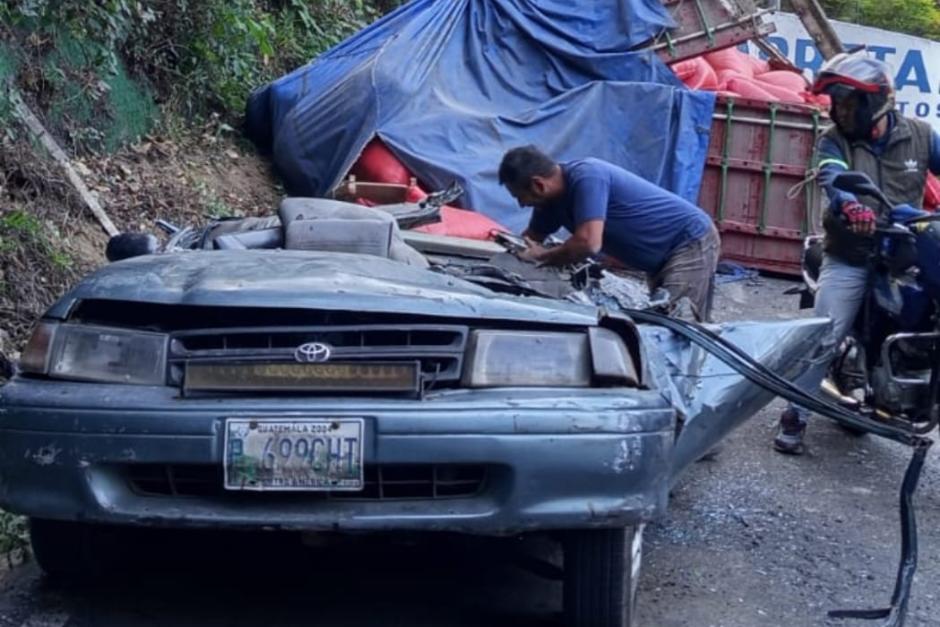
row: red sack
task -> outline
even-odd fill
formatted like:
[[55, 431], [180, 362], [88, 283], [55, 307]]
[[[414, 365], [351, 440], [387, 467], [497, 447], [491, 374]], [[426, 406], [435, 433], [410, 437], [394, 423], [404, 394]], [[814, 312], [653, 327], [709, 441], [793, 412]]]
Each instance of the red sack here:
[[769, 83], [789, 90], [798, 94], [807, 90], [810, 86], [802, 75], [795, 72], [783, 71], [772, 71], [757, 76], [756, 79], [762, 82]]
[[755, 77], [765, 74], [771, 71], [771, 68], [769, 63], [756, 57], [749, 55], [745, 55], [747, 56], [752, 68], [752, 72]]
[[[377, 136], [369, 142], [350, 172], [362, 181], [408, 185], [414, 176], [385, 145]], [[441, 222], [426, 225], [413, 229], [420, 232], [481, 240], [491, 239], [494, 232], [509, 232], [509, 230], [486, 216], [477, 212], [446, 206], [441, 208]], [[429, 195], [417, 186], [410, 186], [406, 192], [405, 202], [418, 202]], [[358, 203], [367, 206], [375, 206], [374, 202], [359, 198]]]
[[697, 90], [713, 91], [717, 89], [718, 83], [715, 71], [701, 56], [674, 64], [670, 67], [681, 81], [690, 89]]
[[375, 137], [367, 145], [350, 171], [358, 180], [370, 182], [407, 185], [414, 176], [386, 146], [379, 137]]
[[831, 98], [825, 94], [813, 94], [807, 91], [800, 93], [805, 103], [827, 111], [831, 104]]
[[490, 240], [496, 232], [509, 232], [509, 230], [483, 214], [473, 211], [460, 209], [444, 205], [441, 209], [441, 222], [429, 224], [418, 227], [412, 230], [428, 234], [450, 236], [478, 240]]
[[769, 93], [780, 101], [785, 103], [800, 104], [804, 103], [801, 94], [803, 90], [795, 91], [757, 78], [752, 81], [756, 86]]
[[729, 79], [723, 87], [724, 90], [732, 92], [743, 98], [751, 99], [768, 102], [779, 102], [779, 98], [773, 95], [768, 91], [764, 89], [753, 81], [742, 77], [737, 77]]
[[732, 79], [739, 78], [749, 79], [748, 77], [733, 69], [725, 69], [717, 72], [718, 89], [720, 90], [727, 89], [728, 82]]
[[405, 196], [405, 202], [412, 203], [416, 203], [422, 200], [429, 195], [422, 189], [416, 185], [414, 186], [409, 186], [406, 191]]
[[751, 63], [749, 55], [741, 52], [735, 48], [731, 47], [726, 49], [710, 53], [704, 55], [705, 60], [719, 73], [723, 70], [734, 70], [743, 75], [749, 77], [754, 77], [754, 65]]
[[937, 211], [940, 207], [940, 181], [932, 173], [928, 173], [927, 183], [925, 192], [924, 203], [924, 208], [929, 211]]
[[759, 100], [769, 102], [781, 102], [797, 104], [803, 104], [803, 99], [800, 94], [757, 79], [749, 79], [741, 77], [730, 78], [726, 83], [725, 88], [729, 91], [735, 92], [744, 98]]

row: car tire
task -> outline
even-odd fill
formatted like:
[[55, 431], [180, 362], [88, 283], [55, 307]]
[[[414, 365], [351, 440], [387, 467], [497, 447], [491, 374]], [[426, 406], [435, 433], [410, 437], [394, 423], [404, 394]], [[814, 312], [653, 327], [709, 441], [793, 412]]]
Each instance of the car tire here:
[[100, 576], [104, 565], [107, 561], [105, 553], [112, 553], [101, 549], [105, 549], [95, 526], [76, 522], [31, 518], [29, 522], [30, 539], [33, 556], [41, 570], [48, 576], [54, 579], [69, 580]]
[[567, 627], [633, 627], [634, 621], [636, 590], [641, 560], [643, 525], [628, 528], [578, 531], [570, 532], [564, 540], [564, 612]]

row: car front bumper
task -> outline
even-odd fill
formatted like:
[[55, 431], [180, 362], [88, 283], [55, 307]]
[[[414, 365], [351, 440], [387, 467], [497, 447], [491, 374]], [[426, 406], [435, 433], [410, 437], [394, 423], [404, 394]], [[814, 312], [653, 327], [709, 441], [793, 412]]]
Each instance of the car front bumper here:
[[[39, 518], [171, 527], [213, 527], [351, 531], [428, 530], [500, 535], [533, 530], [614, 527], [649, 520], [664, 512], [667, 503], [669, 461], [675, 436], [675, 410], [655, 391], [615, 389], [597, 390], [544, 389], [439, 392], [420, 401], [359, 398], [267, 398], [183, 399], [171, 388], [74, 383], [17, 378], [0, 389], [0, 508]], [[382, 468], [469, 467], [485, 469], [485, 479], [472, 495], [405, 498], [329, 499], [322, 493], [226, 492], [219, 483], [195, 494], [176, 488], [154, 495], [129, 479], [142, 469], [206, 469], [210, 478], [222, 466], [224, 422], [229, 417], [275, 418], [292, 417], [365, 418], [364, 464]]]

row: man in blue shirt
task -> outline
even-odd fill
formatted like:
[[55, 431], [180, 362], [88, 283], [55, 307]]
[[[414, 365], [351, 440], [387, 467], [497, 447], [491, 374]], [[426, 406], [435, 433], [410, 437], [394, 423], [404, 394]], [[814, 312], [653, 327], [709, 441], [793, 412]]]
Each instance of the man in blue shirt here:
[[[891, 207], [880, 206], [878, 199], [855, 196], [832, 186], [836, 175], [850, 169], [866, 173], [878, 184], [893, 206], [907, 205], [920, 210], [928, 172], [940, 173], [940, 136], [926, 122], [904, 118], [896, 111], [893, 75], [885, 64], [862, 53], [837, 55], [822, 67], [814, 85], [814, 92], [831, 96], [830, 116], [835, 123], [818, 141], [820, 159], [818, 180], [829, 199], [830, 206], [824, 217], [825, 246], [815, 305], [815, 315], [832, 319], [830, 331], [819, 344], [810, 364], [795, 382], [807, 392], [815, 394], [852, 328], [869, 288], [872, 269], [870, 260], [876, 243], [874, 236], [877, 218], [890, 218]], [[797, 455], [804, 453], [803, 440], [809, 413], [803, 408], [791, 404], [782, 414], [773, 445], [778, 452]]]
[[[720, 237], [709, 216], [690, 202], [613, 164], [597, 159], [585, 159], [558, 164], [532, 145], [513, 149], [505, 154], [499, 170], [499, 180], [523, 207], [533, 206], [531, 221], [523, 235], [531, 246], [522, 256], [549, 265], [565, 265], [577, 263], [601, 252], [632, 268], [648, 274], [651, 289], [666, 288], [674, 305], [684, 297], [690, 301], [696, 318], [704, 322], [709, 317], [715, 272], [720, 252]], [[551, 248], [542, 247], [543, 240], [563, 227], [573, 234], [562, 245]]]

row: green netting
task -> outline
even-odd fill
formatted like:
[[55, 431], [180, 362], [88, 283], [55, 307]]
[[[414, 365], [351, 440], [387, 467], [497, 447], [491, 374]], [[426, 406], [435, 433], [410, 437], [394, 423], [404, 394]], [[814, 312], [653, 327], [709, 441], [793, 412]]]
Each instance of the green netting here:
[[119, 72], [107, 80], [110, 90], [108, 100], [110, 111], [115, 121], [120, 121], [107, 130], [105, 140], [106, 146], [109, 151], [116, 149], [120, 144], [137, 139], [151, 130], [158, 117], [158, 110], [149, 92], [129, 77], [122, 66]]
[[0, 44], [0, 82], [4, 82], [15, 75], [17, 67], [17, 62], [15, 57], [4, 44]]
[[7, 121], [10, 117], [12, 109], [8, 94], [6, 87], [7, 82], [11, 80], [15, 76], [17, 67], [16, 57], [12, 54], [6, 46], [0, 44], [0, 124], [6, 126]]
[[114, 64], [115, 72], [111, 73], [99, 69], [108, 65], [94, 55], [94, 50], [80, 44], [68, 34], [60, 32], [55, 38], [56, 46], [44, 59], [43, 73], [52, 86], [52, 97], [48, 105], [49, 122], [60, 128], [67, 129], [74, 143], [110, 152], [148, 132], [156, 123], [159, 113], [149, 89], [129, 76], [123, 64], [118, 59]]

